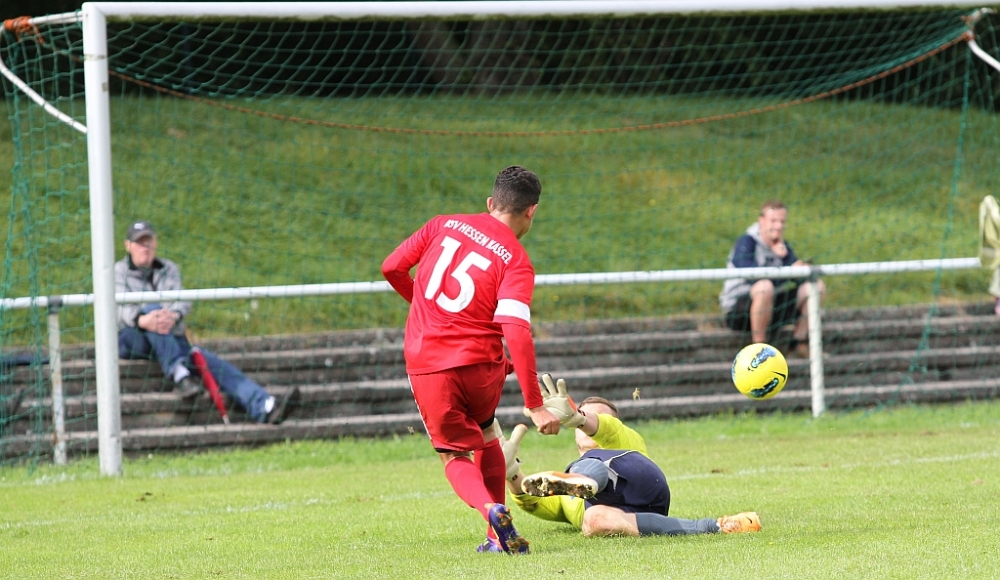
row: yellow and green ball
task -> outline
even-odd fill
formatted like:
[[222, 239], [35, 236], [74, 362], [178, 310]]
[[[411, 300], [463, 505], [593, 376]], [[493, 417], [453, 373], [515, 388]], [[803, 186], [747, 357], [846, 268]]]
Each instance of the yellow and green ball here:
[[788, 376], [788, 366], [784, 356], [779, 350], [769, 344], [761, 343], [754, 343], [742, 349], [733, 361], [732, 372], [733, 383], [740, 392], [751, 399], [762, 400], [770, 398], [778, 394], [786, 384]]

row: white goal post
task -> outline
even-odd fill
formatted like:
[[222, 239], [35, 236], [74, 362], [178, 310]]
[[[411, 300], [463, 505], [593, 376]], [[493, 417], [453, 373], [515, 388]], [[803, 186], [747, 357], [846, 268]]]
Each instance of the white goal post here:
[[[100, 470], [105, 475], [121, 474], [122, 454], [119, 377], [117, 346], [116, 303], [113, 268], [115, 260], [111, 130], [107, 30], [108, 22], [137, 21], [196, 21], [243, 20], [333, 21], [436, 18], [443, 19], [533, 18], [542, 17], [617, 17], [663, 14], [729, 13], [873, 9], [887, 10], [922, 7], [978, 7], [981, 3], [956, 0], [636, 0], [613, 1], [586, 0], [582, 1], [434, 2], [218, 2], [87, 2], [79, 13], [42, 17], [50, 21], [80, 20], [83, 34], [86, 127], [76, 127], [87, 136], [92, 255], [94, 331]], [[571, 283], [583, 283], [585, 275], [576, 275]]]

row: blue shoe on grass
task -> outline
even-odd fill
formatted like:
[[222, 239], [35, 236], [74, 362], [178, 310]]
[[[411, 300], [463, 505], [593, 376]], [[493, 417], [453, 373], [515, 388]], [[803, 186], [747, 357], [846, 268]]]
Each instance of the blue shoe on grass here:
[[503, 553], [504, 549], [500, 545], [498, 541], [492, 538], [487, 537], [482, 544], [478, 546], [476, 551], [479, 553]]
[[526, 554], [530, 552], [529, 543], [526, 539], [517, 532], [513, 525], [509, 509], [504, 504], [494, 504], [489, 510], [488, 515], [490, 525], [496, 533], [501, 547], [505, 551], [512, 554]]

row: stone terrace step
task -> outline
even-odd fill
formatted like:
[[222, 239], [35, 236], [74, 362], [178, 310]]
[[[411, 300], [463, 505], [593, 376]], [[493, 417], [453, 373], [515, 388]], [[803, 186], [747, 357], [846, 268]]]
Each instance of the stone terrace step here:
[[[976, 380], [997, 376], [1000, 346], [973, 347], [833, 355], [824, 358], [824, 381], [827, 387], [838, 388], [861, 382], [874, 386], [888, 386], [934, 382]], [[642, 398], [682, 397], [734, 393], [730, 378], [731, 362], [725, 361], [677, 364], [612, 366], [552, 371], [556, 376], [567, 380], [576, 400], [596, 394], [615, 401], [631, 400], [635, 396]], [[387, 379], [298, 385], [303, 395], [300, 406], [292, 413], [292, 417], [313, 418], [328, 416], [408, 412], [415, 410], [406, 377]], [[168, 391], [123, 393], [121, 401], [123, 427], [213, 424], [219, 419], [205, 396], [192, 404], [180, 402]], [[96, 395], [70, 396], [65, 401], [68, 430], [86, 428], [86, 423], [74, 421], [96, 414]], [[785, 392], [810, 389], [809, 360], [790, 359], [790, 378]], [[23, 404], [24, 408], [47, 417], [51, 414], [51, 398], [29, 398]], [[518, 381], [512, 375], [505, 386], [502, 404], [518, 405], [521, 397]], [[243, 420], [243, 412], [230, 404], [232, 420]], [[269, 393], [279, 396], [289, 387], [268, 386]]]
[[[217, 353], [226, 354], [304, 350], [356, 346], [368, 346], [383, 347], [393, 345], [401, 346], [403, 329], [399, 328], [384, 328], [363, 330], [289, 335], [257, 336], [197, 340], [197, 344]], [[568, 337], [598, 334], [611, 335], [656, 332], [682, 332], [719, 330], [729, 334], [720, 315], [682, 315], [676, 316], [571, 322], [538, 323], [533, 326], [537, 338]], [[925, 319], [932, 308], [928, 305], [912, 305], [904, 307], [825, 309], [823, 313], [824, 326], [844, 322], [882, 323], [892, 320], [916, 321]], [[993, 302], [968, 303], [937, 305], [934, 311], [935, 318], [949, 318], [961, 316], [981, 317], [992, 316]], [[64, 361], [79, 359], [94, 360], [93, 344], [65, 345], [62, 353]]]
[[[635, 362], [637, 357], [651, 359], [645, 363], [715, 361], [726, 360], [743, 345], [740, 336], [727, 331], [703, 332], [654, 332], [615, 336], [586, 336], [539, 339], [536, 344], [540, 360], [545, 361], [546, 369], [567, 369], [579, 366], [613, 366], [620, 357]], [[381, 348], [367, 346], [300, 350], [284, 352], [247, 353], [239, 356], [226, 355], [230, 361], [254, 376], [279, 376], [284, 373], [293, 375], [291, 381], [261, 380], [263, 384], [317, 383], [405, 376], [401, 348], [397, 346]], [[906, 345], [912, 351], [922, 339], [927, 325], [921, 321], [898, 321], [873, 329], [861, 323], [828, 324], [824, 346], [826, 353], [871, 352]], [[932, 349], [996, 344], [1000, 335], [1000, 317], [957, 317], [932, 320], [926, 346]], [[124, 361], [120, 362], [122, 391], [164, 390], [169, 388], [157, 364], [149, 361]], [[93, 382], [93, 362], [86, 360], [67, 361], [63, 367], [64, 384]], [[14, 384], [33, 378], [34, 369], [19, 367], [13, 371]], [[836, 343], [843, 343], [848, 348], [836, 348]]]
[[[121, 361], [122, 427], [133, 435], [137, 450], [157, 439], [160, 446], [212, 445], [213, 441], [251, 443], [291, 437], [400, 432], [404, 424], [420, 430], [404, 369], [401, 328], [291, 336], [203, 341], [205, 347], [218, 352], [277, 395], [292, 385], [299, 386], [304, 398], [282, 427], [256, 425], [239, 409], [230, 406], [231, 427], [224, 428], [207, 397], [189, 405], [175, 400], [156, 362]], [[623, 404], [623, 409], [639, 408], [646, 417], [707, 413], [719, 410], [809, 408], [809, 361], [790, 359], [790, 381], [781, 395], [768, 402], [753, 402], [736, 393], [729, 380], [732, 358], [748, 337], [722, 328], [721, 318], [711, 316], [676, 317], [536, 325], [539, 369], [567, 379], [576, 400], [597, 394]], [[929, 308], [848, 309], [824, 313], [824, 375], [830, 406], [874, 404], [880, 400], [944, 400], [995, 395], [994, 377], [1000, 375], [1000, 318], [992, 315], [992, 303], [942, 306], [928, 322]], [[92, 346], [83, 345], [67, 349], [63, 369], [68, 429], [79, 449], [90, 449], [87, 434], [97, 428]], [[12, 436], [29, 428], [28, 417], [51, 418], [51, 398], [31, 393], [0, 445], [19, 439]], [[4, 389], [33, 380], [45, 367], [6, 369]], [[521, 395], [515, 378], [508, 379], [501, 404], [507, 409], [520, 409]], [[778, 348], [787, 337], [787, 330], [774, 341]]]
[[[551, 371], [602, 366], [672, 364], [729, 360], [747, 340], [743, 335], [726, 330], [652, 331], [623, 334], [540, 337], [536, 342], [540, 369]], [[225, 358], [264, 385], [305, 384], [384, 379], [406, 376], [401, 344], [382, 344], [305, 348], [283, 351], [250, 351], [222, 354]], [[925, 341], [924, 347], [933, 349], [1000, 344], [1000, 317], [957, 315], [953, 317], [926, 319], [883, 319], [877, 324], [861, 321], [831, 323], [824, 325], [824, 352], [832, 355], [890, 350], [915, 350]], [[147, 361], [123, 361], [120, 381], [123, 392], [140, 392], [169, 389], [158, 366]], [[92, 359], [66, 360], [63, 365], [64, 387], [69, 394], [79, 394], [93, 388], [94, 374]], [[33, 379], [35, 370], [18, 366], [12, 373], [12, 383], [21, 384]], [[42, 369], [47, 376], [48, 366]]]

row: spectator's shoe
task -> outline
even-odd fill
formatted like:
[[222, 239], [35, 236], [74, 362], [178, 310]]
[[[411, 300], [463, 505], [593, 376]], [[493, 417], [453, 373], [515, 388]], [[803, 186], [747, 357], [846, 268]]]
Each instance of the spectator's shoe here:
[[266, 415], [266, 423], [277, 425], [284, 421], [292, 406], [298, 403], [301, 397], [300, 391], [298, 387], [293, 387], [286, 390], [281, 399], [276, 400], [274, 408]]
[[548, 471], [526, 476], [522, 482], [524, 492], [533, 496], [542, 497], [557, 495], [566, 495], [586, 499], [594, 497], [598, 490], [597, 482], [589, 477], [572, 473], [564, 473], [552, 471]]
[[790, 344], [788, 354], [789, 358], [800, 359], [810, 359], [810, 353], [808, 341], [793, 340]]
[[189, 376], [174, 384], [173, 392], [181, 401], [188, 402], [193, 401], [202, 391], [201, 387]]
[[487, 537], [482, 544], [478, 546], [476, 551], [479, 553], [503, 553], [504, 551], [497, 540]]
[[526, 554], [530, 552], [529, 543], [526, 539], [517, 532], [513, 525], [511, 516], [509, 510], [505, 505], [497, 503], [492, 505], [489, 510], [488, 515], [489, 523], [497, 535], [500, 547], [506, 552], [513, 554]]
[[734, 515], [720, 517], [717, 521], [721, 533], [737, 533], [756, 532], [761, 530], [761, 525], [759, 515], [755, 512], [745, 512]]
[[21, 387], [10, 396], [7, 399], [4, 406], [4, 416], [9, 419], [16, 414], [20, 407], [26, 391], [26, 387]]

